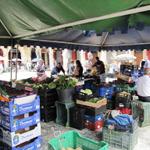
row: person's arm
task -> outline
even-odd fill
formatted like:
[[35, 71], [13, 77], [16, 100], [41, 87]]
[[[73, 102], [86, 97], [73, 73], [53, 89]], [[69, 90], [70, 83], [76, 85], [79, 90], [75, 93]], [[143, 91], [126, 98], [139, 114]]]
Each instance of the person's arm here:
[[65, 69], [64, 71], [63, 67], [61, 67], [61, 71], [65, 74]]
[[93, 67], [96, 67], [97, 63], [95, 63], [91, 66]]
[[80, 75], [79, 74], [78, 69], [79, 68], [75, 67], [73, 75], [76, 76]]

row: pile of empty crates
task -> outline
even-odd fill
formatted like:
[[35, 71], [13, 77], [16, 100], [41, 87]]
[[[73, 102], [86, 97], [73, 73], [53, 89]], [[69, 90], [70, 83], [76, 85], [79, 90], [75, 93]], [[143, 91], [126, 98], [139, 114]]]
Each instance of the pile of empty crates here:
[[40, 101], [39, 97], [35, 94], [24, 94], [24, 95], [16, 97], [12, 97], [8, 102], [4, 101], [1, 98], [0, 103], [0, 150], [23, 150], [25, 149], [36, 150], [40, 149], [41, 145], [41, 134], [40, 115]]
[[46, 122], [52, 121], [56, 119], [56, 108], [55, 103], [58, 98], [56, 89], [48, 90], [44, 89], [46, 90], [42, 90], [38, 91], [38, 95], [40, 96], [40, 105], [41, 117], [41, 121]]

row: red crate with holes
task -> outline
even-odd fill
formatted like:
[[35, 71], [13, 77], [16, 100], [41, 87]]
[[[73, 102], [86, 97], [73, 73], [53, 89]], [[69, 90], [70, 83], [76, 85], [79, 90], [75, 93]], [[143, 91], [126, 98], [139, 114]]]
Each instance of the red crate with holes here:
[[90, 120], [85, 120], [85, 127], [88, 129], [95, 131], [102, 131], [103, 125], [104, 125], [104, 121], [103, 120], [99, 120], [95, 122], [94, 123], [89, 121]]

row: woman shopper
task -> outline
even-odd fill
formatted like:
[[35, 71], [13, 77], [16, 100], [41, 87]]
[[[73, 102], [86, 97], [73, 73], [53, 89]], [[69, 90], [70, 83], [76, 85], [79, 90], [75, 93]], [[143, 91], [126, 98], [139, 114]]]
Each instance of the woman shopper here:
[[79, 77], [79, 78], [83, 76], [83, 68], [81, 63], [78, 59], [76, 62], [76, 66], [74, 71], [74, 75], [75, 77]]

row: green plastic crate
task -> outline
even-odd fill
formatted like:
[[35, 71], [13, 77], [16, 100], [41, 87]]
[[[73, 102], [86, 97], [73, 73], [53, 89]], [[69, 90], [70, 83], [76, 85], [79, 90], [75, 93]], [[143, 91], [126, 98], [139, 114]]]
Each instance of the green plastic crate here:
[[[143, 121], [140, 121], [139, 119], [139, 126], [141, 127], [150, 126], [150, 116], [149, 118], [150, 112], [150, 102], [149, 102], [135, 101], [137, 102], [133, 102], [132, 107], [133, 116], [137, 116], [141, 114], [139, 113], [143, 113], [143, 117]], [[141, 107], [142, 109], [142, 110], [140, 109]], [[141, 111], [143, 110], [143, 112]]]
[[137, 144], [138, 140], [138, 130], [136, 130], [132, 133], [128, 132], [122, 132], [111, 130], [107, 128], [103, 128], [103, 141], [107, 142], [110, 146], [111, 147], [116, 148], [120, 150], [133, 150], [135, 145]]
[[74, 131], [70, 131], [66, 132], [57, 138], [55, 138], [51, 139], [48, 143], [48, 150], [62, 150], [60, 149], [69, 147], [73, 148], [77, 148], [80, 147], [84, 150], [108, 150], [108, 145], [107, 143], [102, 141], [98, 142], [95, 141], [84, 137], [79, 134], [78, 132]]
[[129, 92], [130, 93], [135, 91], [136, 90], [135, 86], [132, 86], [132, 87], [127, 84], [117, 84], [117, 90], [121, 92], [124, 91]]

